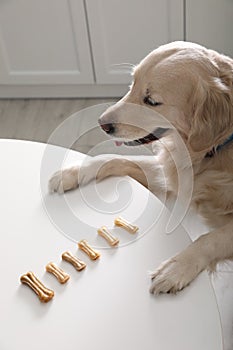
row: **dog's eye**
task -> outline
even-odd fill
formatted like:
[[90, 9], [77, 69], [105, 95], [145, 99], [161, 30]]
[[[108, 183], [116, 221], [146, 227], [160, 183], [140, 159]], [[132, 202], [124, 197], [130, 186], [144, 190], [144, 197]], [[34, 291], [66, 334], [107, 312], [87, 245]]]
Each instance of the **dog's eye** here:
[[158, 106], [162, 104], [161, 102], [158, 102], [154, 100], [149, 96], [146, 96], [143, 101], [144, 103], [149, 105], [152, 106]]

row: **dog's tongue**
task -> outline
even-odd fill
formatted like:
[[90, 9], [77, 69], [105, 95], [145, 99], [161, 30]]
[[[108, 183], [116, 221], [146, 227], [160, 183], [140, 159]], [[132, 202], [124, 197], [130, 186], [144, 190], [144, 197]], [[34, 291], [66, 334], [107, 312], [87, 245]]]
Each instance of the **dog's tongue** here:
[[122, 141], [118, 141], [116, 140], [115, 142], [116, 146], [120, 146], [124, 143]]

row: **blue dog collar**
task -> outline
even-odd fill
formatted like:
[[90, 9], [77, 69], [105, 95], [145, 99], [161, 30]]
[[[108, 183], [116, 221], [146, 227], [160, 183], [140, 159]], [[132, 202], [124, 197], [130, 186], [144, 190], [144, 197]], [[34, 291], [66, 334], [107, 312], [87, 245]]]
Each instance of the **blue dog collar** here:
[[205, 156], [205, 158], [209, 157], [213, 157], [215, 154], [216, 153], [222, 149], [224, 147], [233, 141], [233, 134], [231, 134], [223, 143], [217, 146], [212, 148], [212, 150], [208, 152]]

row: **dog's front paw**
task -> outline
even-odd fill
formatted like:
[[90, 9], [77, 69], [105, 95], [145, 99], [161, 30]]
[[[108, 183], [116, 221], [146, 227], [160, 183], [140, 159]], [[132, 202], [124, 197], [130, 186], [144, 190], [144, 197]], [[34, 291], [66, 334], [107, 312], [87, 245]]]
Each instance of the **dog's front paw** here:
[[50, 194], [51, 193], [56, 192], [61, 193], [59, 194], [64, 193], [64, 192], [78, 187], [78, 171], [77, 167], [72, 167], [70, 168], [58, 171], [52, 175], [52, 176], [49, 181], [49, 185], [48, 185]]
[[200, 272], [196, 262], [189, 258], [182, 257], [182, 259], [179, 255], [166, 261], [155, 271], [150, 274], [152, 279], [152, 283], [149, 291], [153, 294], [166, 293], [175, 293], [181, 290], [189, 284], [198, 274]]

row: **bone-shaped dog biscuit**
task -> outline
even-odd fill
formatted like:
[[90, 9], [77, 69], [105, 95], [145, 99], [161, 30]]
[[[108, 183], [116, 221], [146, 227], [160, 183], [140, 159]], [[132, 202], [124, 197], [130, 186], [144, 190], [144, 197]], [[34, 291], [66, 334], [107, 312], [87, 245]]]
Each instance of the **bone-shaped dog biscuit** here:
[[70, 263], [74, 266], [77, 271], [79, 271], [83, 270], [86, 266], [86, 264], [78, 258], [74, 256], [69, 252], [64, 252], [62, 255], [62, 259]]
[[27, 272], [27, 273], [21, 276], [20, 279], [21, 283], [28, 285], [37, 295], [40, 301], [45, 303], [51, 300], [54, 296], [54, 291], [51, 290], [45, 287], [37, 278], [33, 272]]
[[69, 279], [70, 277], [65, 271], [58, 267], [55, 263], [51, 262], [46, 265], [46, 271], [51, 273], [56, 277], [58, 281], [62, 284], [66, 283]]
[[78, 244], [79, 248], [87, 254], [91, 260], [95, 260], [99, 258], [100, 257], [100, 253], [96, 251], [90, 246], [86, 240], [81, 240]]
[[98, 234], [104, 238], [111, 246], [115, 246], [119, 243], [119, 239], [113, 236], [107, 228], [106, 226], [103, 226], [97, 230]]
[[123, 228], [129, 232], [132, 233], [136, 233], [139, 229], [139, 227], [134, 225], [133, 225], [126, 220], [121, 217], [117, 217], [116, 219], [115, 217], [114, 224], [117, 226], [119, 226]]

